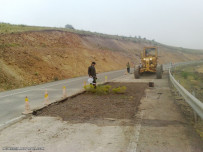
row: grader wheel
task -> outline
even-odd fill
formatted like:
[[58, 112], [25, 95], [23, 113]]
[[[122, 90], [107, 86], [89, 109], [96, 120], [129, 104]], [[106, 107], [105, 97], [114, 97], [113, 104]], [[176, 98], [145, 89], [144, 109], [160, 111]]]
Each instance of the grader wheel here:
[[136, 66], [134, 69], [134, 75], [135, 79], [139, 79], [140, 77], [140, 73], [139, 69], [140, 71], [139, 66]]
[[162, 65], [158, 65], [156, 69], [156, 75], [157, 79], [162, 79], [163, 68]]

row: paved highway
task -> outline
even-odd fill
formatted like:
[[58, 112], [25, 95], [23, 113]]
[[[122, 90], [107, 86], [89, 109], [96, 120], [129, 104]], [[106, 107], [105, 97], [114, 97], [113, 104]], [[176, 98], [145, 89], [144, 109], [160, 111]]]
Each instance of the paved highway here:
[[[80, 77], [63, 80], [48, 83], [24, 88], [3, 92], [0, 93], [0, 126], [2, 126], [6, 123], [12, 120], [14, 120], [20, 117], [21, 117], [21, 113], [24, 111], [25, 97], [27, 96], [29, 99], [29, 101], [31, 109], [33, 109], [42, 106], [44, 101], [44, 94], [46, 89], [48, 92], [50, 102], [53, 102], [60, 99], [62, 96], [62, 90], [63, 86], [66, 86], [68, 96], [73, 94], [79, 91], [83, 88], [84, 82], [85, 81], [87, 81], [88, 77], [86, 76], [82, 76], [84, 77]], [[98, 74], [98, 82], [101, 82], [105, 80], [105, 76], [107, 76], [109, 81], [110, 80], [123, 76], [125, 72], [124, 70], [118, 70], [120, 71], [115, 71]]]

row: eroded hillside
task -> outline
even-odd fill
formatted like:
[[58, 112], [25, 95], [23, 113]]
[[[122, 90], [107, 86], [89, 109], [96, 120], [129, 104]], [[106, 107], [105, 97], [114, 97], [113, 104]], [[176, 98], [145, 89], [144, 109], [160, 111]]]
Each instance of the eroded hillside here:
[[[87, 75], [87, 68], [93, 60], [97, 62], [97, 69], [98, 73], [101, 72], [121, 69], [125, 68], [126, 63], [130, 61], [132, 65], [139, 62], [139, 55], [144, 46], [148, 46], [151, 44], [143, 42], [109, 38], [102, 37], [95, 35], [84, 35], [58, 30], [46, 30], [42, 31], [25, 32], [13, 33], [4, 33], [0, 34], [0, 91], [16, 88], [32, 85], [74, 77], [85, 75]], [[189, 54], [175, 51], [163, 46], [159, 46], [160, 56], [160, 62], [162, 63], [192, 60], [203, 58], [203, 55]]]

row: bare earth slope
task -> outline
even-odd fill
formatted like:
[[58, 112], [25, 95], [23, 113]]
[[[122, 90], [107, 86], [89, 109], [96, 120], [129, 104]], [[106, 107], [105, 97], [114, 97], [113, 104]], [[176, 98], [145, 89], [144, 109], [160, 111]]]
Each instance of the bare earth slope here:
[[[32, 85], [62, 79], [85, 75], [87, 74], [87, 68], [93, 60], [97, 62], [97, 72], [101, 72], [113, 70], [123, 69], [128, 61], [137, 63], [139, 62], [139, 55], [144, 46], [149, 46], [149, 44], [144, 42], [137, 42], [110, 38], [106, 38], [94, 35], [84, 35], [58, 30], [46, 30], [42, 31], [38, 31], [0, 34], [0, 91]], [[159, 48], [160, 52], [160, 62], [164, 63], [172, 61], [173, 62], [198, 59], [203, 58], [203, 55], [186, 54], [186, 53], [172, 51], [168, 48], [162, 46]]]

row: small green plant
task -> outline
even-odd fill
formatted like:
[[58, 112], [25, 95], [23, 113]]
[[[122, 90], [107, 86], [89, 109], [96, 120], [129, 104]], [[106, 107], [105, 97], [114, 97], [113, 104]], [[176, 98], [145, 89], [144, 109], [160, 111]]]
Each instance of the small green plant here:
[[85, 85], [84, 88], [87, 92], [95, 93], [96, 91], [96, 90], [93, 85], [89, 84], [90, 85]]
[[114, 88], [111, 90], [112, 87], [109, 85], [99, 85], [95, 88], [94, 86], [90, 84], [91, 85], [85, 85], [84, 88], [87, 92], [99, 94], [99, 95], [108, 94], [112, 92], [118, 94], [122, 94], [126, 92], [126, 87], [124, 86], [119, 87], [115, 88]]
[[198, 77], [198, 73], [193, 73], [192, 75], [194, 80], [198, 80], [199, 76]]
[[189, 74], [188, 72], [183, 71], [182, 70], [181, 75], [184, 79], [187, 79]]
[[108, 94], [110, 93], [111, 86], [109, 85], [99, 85], [95, 88], [94, 86], [90, 84], [91, 85], [85, 85], [84, 88], [87, 92], [99, 94], [99, 95]]
[[0, 44], [0, 48], [4, 49], [2, 48], [12, 47], [16, 47], [20, 45], [16, 43], [7, 43], [5, 44]]
[[58, 81], [59, 80], [58, 77], [54, 77], [54, 81]]
[[35, 72], [35, 76], [38, 76], [38, 72]]
[[46, 44], [44, 43], [41, 44], [42, 47], [46, 47]]
[[109, 85], [98, 85], [96, 89], [97, 90], [96, 93], [99, 94], [109, 94], [110, 92], [111, 86]]
[[119, 87], [112, 89], [113, 92], [117, 94], [121, 94], [126, 92], [126, 87], [124, 86], [120, 87]]

